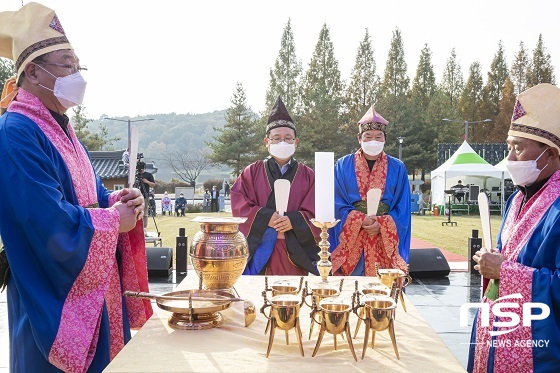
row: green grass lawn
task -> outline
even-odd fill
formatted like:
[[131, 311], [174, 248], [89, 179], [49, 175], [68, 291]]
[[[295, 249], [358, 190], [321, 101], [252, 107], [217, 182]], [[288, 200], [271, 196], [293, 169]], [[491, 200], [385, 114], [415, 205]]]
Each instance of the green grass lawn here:
[[[427, 242], [438, 248], [442, 249], [467, 257], [468, 243], [468, 238], [471, 237], [473, 228], [479, 230], [479, 237], [482, 237], [481, 225], [479, 215], [471, 215], [453, 216], [452, 220], [457, 222], [457, 226], [442, 226], [442, 222], [447, 220], [447, 216], [419, 215], [412, 214], [412, 236]], [[209, 216], [213, 217], [226, 216], [231, 216], [231, 213], [222, 212], [220, 213], [198, 213], [186, 214], [186, 217], [164, 216], [158, 215], [155, 219], [163, 242], [163, 246], [175, 248], [176, 242], [176, 238], [179, 233], [179, 228], [185, 228], [189, 246], [195, 234], [201, 228], [198, 223], [191, 222], [192, 219], [198, 216]], [[492, 233], [494, 245], [497, 233], [501, 224], [501, 216], [497, 215], [491, 215]], [[147, 230], [151, 232], [156, 232], [153, 218], [150, 217]]]

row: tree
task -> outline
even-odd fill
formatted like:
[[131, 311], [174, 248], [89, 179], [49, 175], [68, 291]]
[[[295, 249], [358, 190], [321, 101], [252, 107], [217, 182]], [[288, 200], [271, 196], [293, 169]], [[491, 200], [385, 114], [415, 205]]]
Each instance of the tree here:
[[196, 181], [201, 172], [208, 168], [212, 163], [208, 153], [202, 150], [193, 150], [186, 149], [178, 151], [171, 152], [164, 155], [165, 162], [180, 179], [192, 185], [196, 185]]
[[214, 131], [218, 132], [218, 135], [214, 136], [214, 142], [205, 142], [212, 150], [210, 158], [213, 163], [226, 165], [233, 169], [232, 175], [237, 177], [245, 167], [255, 160], [255, 155], [254, 147], [260, 140], [257, 135], [255, 123], [253, 115], [247, 102], [245, 91], [241, 83], [237, 83], [231, 101], [232, 105], [226, 110], [226, 120], [227, 122], [223, 128], [214, 127]]
[[511, 121], [512, 113], [516, 100], [516, 95], [514, 91], [514, 83], [508, 78], [506, 78], [500, 101], [498, 107], [498, 114], [492, 124], [492, 130], [488, 137], [488, 142], [504, 142], [507, 136]]
[[[495, 120], [499, 111], [499, 104], [503, 90], [505, 81], [508, 77], [509, 73], [504, 53], [503, 43], [500, 41], [498, 46], [498, 50], [494, 57], [489, 70], [487, 82], [483, 89], [483, 98], [479, 112], [480, 118]], [[490, 134], [494, 130], [495, 123], [482, 123], [477, 125], [477, 138], [486, 140], [482, 142], [488, 142]]]
[[414, 121], [410, 122], [406, 127], [402, 127], [400, 133], [407, 138], [406, 153], [403, 154], [403, 159], [409, 169], [413, 170], [418, 169], [422, 169], [422, 179], [424, 179], [424, 170], [428, 169], [435, 165], [436, 153], [434, 147], [425, 145], [432, 144], [434, 137], [434, 133], [433, 128], [436, 122], [430, 120], [427, 115], [428, 109], [437, 88], [435, 81], [435, 75], [431, 59], [431, 52], [426, 43], [422, 50], [412, 87], [410, 95], [410, 101], [409, 106], [415, 114]]
[[374, 51], [368, 30], [366, 29], [365, 35], [358, 48], [354, 66], [351, 73], [350, 83], [347, 88], [345, 100], [348, 122], [353, 124], [358, 122], [363, 115], [375, 101], [379, 87], [380, 79], [376, 72], [376, 65], [374, 57]]
[[9, 59], [4, 58], [0, 57], [0, 94], [2, 91], [6, 80], [13, 76], [15, 76], [16, 72], [14, 63]]
[[343, 83], [341, 79], [337, 61], [334, 55], [334, 48], [328, 27], [324, 24], [320, 32], [319, 37], [306, 74], [304, 79], [302, 100], [304, 105], [303, 112], [297, 131], [301, 140], [297, 155], [303, 161], [312, 166], [314, 159], [314, 152], [318, 150], [333, 151], [339, 156], [346, 152], [341, 143], [340, 134], [341, 113], [343, 94]]
[[536, 47], [533, 51], [533, 56], [528, 75], [528, 79], [529, 87], [531, 87], [541, 83], [546, 83], [555, 84], [554, 69], [551, 62], [551, 58], [550, 54], [546, 53], [546, 49], [544, 45], [542, 34], [539, 37]]
[[440, 87], [443, 93], [448, 97], [451, 109], [458, 109], [459, 100], [464, 87], [464, 81], [460, 65], [457, 59], [455, 48], [452, 48], [451, 54], [446, 63], [441, 84]]
[[[470, 65], [468, 78], [463, 90], [460, 100], [460, 113], [463, 120], [472, 121], [478, 120], [482, 100], [483, 80], [480, 63], [476, 61]], [[471, 136], [469, 139], [470, 142], [474, 142], [477, 140], [476, 136]], [[469, 132], [474, 135], [473, 132]]]
[[410, 119], [411, 109], [407, 97], [410, 79], [407, 75], [407, 65], [404, 56], [404, 51], [403, 42], [400, 30], [398, 28], [393, 32], [393, 36], [380, 89], [378, 103], [375, 108], [391, 123], [387, 129], [388, 136], [394, 140], [388, 140], [385, 147], [385, 152], [395, 154], [397, 145], [396, 140], [396, 136], [402, 136], [404, 131], [410, 123]]
[[513, 84], [514, 88], [514, 94], [517, 95], [524, 91], [528, 88], [528, 75], [530, 67], [530, 62], [527, 50], [526, 50], [523, 42], [520, 42], [520, 47], [518, 52], [513, 63], [510, 70], [510, 79]]
[[291, 26], [290, 18], [284, 29], [281, 41], [280, 50], [275, 62], [274, 69], [270, 69], [270, 77], [269, 86], [266, 93], [266, 105], [267, 111], [271, 109], [276, 101], [277, 97], [281, 96], [289, 112], [293, 115], [299, 114], [301, 97], [299, 82], [302, 72], [302, 66], [301, 61], [297, 59], [296, 54], [294, 38]]
[[79, 105], [71, 109], [74, 114], [72, 118], [72, 126], [77, 137], [86, 147], [90, 151], [100, 151], [107, 145], [111, 145], [116, 141], [121, 139], [118, 137], [108, 138], [109, 132], [107, 126], [102, 122], [99, 123], [99, 133], [91, 133], [88, 128], [88, 124], [94, 120], [86, 118], [86, 113], [85, 106]]

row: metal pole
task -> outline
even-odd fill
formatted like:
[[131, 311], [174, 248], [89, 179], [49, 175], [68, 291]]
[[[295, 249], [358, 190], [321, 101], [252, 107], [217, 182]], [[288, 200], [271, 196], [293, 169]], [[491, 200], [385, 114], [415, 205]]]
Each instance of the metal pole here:
[[468, 134], [469, 130], [468, 125], [469, 127], [469, 122], [467, 121], [465, 121], [465, 140], [468, 144]]
[[129, 119], [127, 120], [128, 126], [128, 139], [127, 144], [128, 142], [128, 150], [130, 153], [131, 149], [131, 120]]
[[399, 160], [403, 159], [402, 158], [402, 142], [399, 142]]

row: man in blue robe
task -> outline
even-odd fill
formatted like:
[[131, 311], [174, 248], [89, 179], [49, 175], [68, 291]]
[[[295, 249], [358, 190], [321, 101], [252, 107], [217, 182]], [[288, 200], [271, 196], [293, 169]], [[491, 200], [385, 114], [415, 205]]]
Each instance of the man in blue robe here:
[[560, 158], [560, 89], [550, 84], [539, 84], [518, 95], [507, 140], [509, 151], [506, 165], [513, 182], [520, 189], [509, 198], [497, 244], [497, 250], [479, 250], [472, 258], [478, 264], [474, 267], [485, 277], [483, 304], [474, 320], [468, 364], [468, 372], [555, 372], [560, 370]]
[[0, 56], [13, 59], [17, 70], [17, 91], [0, 119], [0, 182], [9, 197], [0, 199], [0, 232], [10, 273], [7, 279], [7, 297], [10, 353], [10, 372], [65, 372], [102, 371], [130, 338], [130, 327], [140, 327], [152, 313], [149, 301], [122, 299], [123, 290], [148, 291], [145, 246], [141, 221], [144, 211], [144, 201], [138, 189], [128, 189], [111, 193], [105, 189], [92, 167], [86, 150], [77, 138], [66, 114], [68, 108], [81, 104], [86, 84], [81, 74], [79, 62], [54, 11], [37, 3], [29, 3], [16, 12], [0, 12]]
[[[386, 139], [386, 127], [388, 123], [372, 106], [358, 124], [359, 131], [358, 138], [361, 147], [356, 153], [348, 155], [338, 160], [335, 166], [335, 218], [341, 220], [329, 233], [332, 254], [333, 274], [376, 276], [375, 263], [381, 268], [398, 268], [406, 272], [410, 248], [411, 222], [410, 187], [406, 168], [401, 161], [382, 152]], [[378, 211], [370, 216], [367, 212], [367, 192], [375, 187], [382, 191]]]

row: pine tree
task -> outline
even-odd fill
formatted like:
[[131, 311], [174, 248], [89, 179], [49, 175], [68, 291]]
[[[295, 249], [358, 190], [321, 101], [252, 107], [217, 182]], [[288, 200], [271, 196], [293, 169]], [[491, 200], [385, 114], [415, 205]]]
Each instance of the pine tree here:
[[421, 105], [423, 110], [424, 111], [428, 106], [432, 96], [436, 90], [435, 74], [431, 60], [432, 54], [427, 44], [426, 43], [421, 52], [420, 58], [416, 72], [416, 75], [413, 81], [411, 92], [412, 97], [417, 99]]
[[348, 151], [352, 151], [358, 144], [356, 139], [357, 129], [357, 123], [373, 103], [375, 103], [379, 85], [380, 78], [376, 73], [376, 65], [374, 57], [374, 51], [368, 29], [366, 29], [365, 35], [358, 48], [354, 66], [351, 73], [350, 82], [346, 90], [345, 103], [345, 111], [344, 120], [345, 124], [342, 130], [345, 134], [344, 139], [347, 143], [345, 146]]
[[99, 123], [99, 133], [91, 133], [88, 128], [88, 124], [94, 120], [87, 118], [85, 106], [79, 105], [71, 109], [74, 114], [72, 117], [72, 127], [77, 137], [89, 151], [98, 151], [103, 150], [104, 147], [108, 145], [112, 145], [114, 141], [120, 140], [119, 137], [108, 138], [109, 131], [106, 125], [102, 122]]
[[493, 125], [493, 129], [488, 138], [489, 142], [504, 142], [507, 137], [507, 133], [509, 129], [513, 110], [516, 100], [516, 96], [514, 90], [514, 83], [508, 78], [506, 78], [500, 101], [498, 107], [498, 114], [492, 124]]
[[533, 56], [528, 74], [528, 79], [529, 87], [531, 87], [541, 83], [546, 83], [555, 84], [554, 69], [551, 62], [551, 58], [550, 54], [547, 54], [543, 39], [541, 34], [539, 37], [536, 47], [533, 51]]
[[[497, 117], [499, 109], [499, 104], [505, 81], [509, 75], [502, 41], [500, 41], [498, 45], [498, 50], [495, 55], [491, 64], [486, 85], [484, 86], [483, 93], [483, 98], [479, 112], [479, 116], [482, 118], [487, 118], [493, 120]], [[494, 123], [479, 123], [476, 128], [477, 138], [486, 142], [490, 141], [489, 137], [495, 125]]]
[[314, 151], [333, 151], [339, 156], [347, 152], [342, 145], [339, 137], [340, 131], [342, 101], [344, 89], [337, 60], [334, 55], [334, 48], [328, 27], [324, 24], [322, 28], [304, 80], [302, 101], [304, 105], [303, 112], [298, 129], [298, 136], [301, 140], [296, 155], [303, 161], [313, 165]]
[[15, 76], [16, 72], [14, 63], [9, 59], [4, 58], [0, 57], [0, 94], [2, 91], [6, 80], [13, 76]]
[[455, 48], [452, 48], [451, 55], [447, 60], [443, 75], [442, 81], [440, 87], [443, 93], [447, 95], [451, 107], [454, 111], [458, 108], [459, 102], [464, 86], [464, 81], [460, 65], [457, 59]]
[[[482, 102], [483, 80], [480, 63], [477, 60], [470, 65], [468, 78], [463, 90], [460, 100], [460, 112], [463, 119], [470, 122], [479, 120], [479, 114]], [[468, 142], [477, 142], [476, 134], [471, 131], [473, 127], [469, 128], [469, 135]]]
[[528, 72], [530, 68], [530, 62], [527, 50], [526, 50], [523, 42], [520, 42], [520, 47], [518, 52], [513, 63], [510, 70], [510, 80], [512, 81], [514, 88], [514, 94], [517, 95], [524, 91], [528, 88]]
[[233, 177], [237, 177], [244, 168], [256, 160], [255, 147], [262, 140], [263, 134], [259, 135], [256, 130], [255, 121], [252, 113], [248, 105], [245, 91], [242, 83], [237, 83], [231, 102], [232, 105], [226, 110], [226, 120], [227, 122], [223, 128], [214, 127], [214, 131], [220, 133], [214, 137], [214, 142], [206, 144], [211, 148], [212, 152], [210, 159], [217, 164], [223, 164], [231, 168]]
[[426, 43], [422, 50], [412, 87], [410, 95], [410, 106], [413, 110], [415, 120], [408, 126], [402, 128], [401, 132], [407, 139], [406, 151], [403, 155], [403, 160], [409, 169], [417, 169], [424, 170], [432, 166], [435, 154], [433, 147], [425, 146], [432, 143], [434, 136], [433, 128], [435, 123], [427, 120], [427, 111], [433, 96], [437, 89], [433, 67], [431, 60], [431, 52]]
[[388, 137], [385, 148], [387, 153], [392, 154], [397, 154], [396, 150], [397, 144], [395, 139], [399, 136], [403, 136], [403, 131], [410, 126], [410, 119], [411, 109], [408, 103], [408, 94], [410, 78], [407, 75], [407, 65], [405, 60], [403, 42], [400, 30], [396, 29], [393, 33], [393, 35], [382, 82], [380, 88], [378, 103], [376, 107], [390, 123], [387, 129]]
[[282, 99], [290, 113], [295, 116], [299, 113], [301, 102], [301, 91], [299, 83], [302, 73], [302, 66], [301, 61], [297, 59], [293, 32], [291, 26], [290, 18], [284, 29], [279, 52], [275, 62], [274, 69], [270, 69], [270, 79], [268, 88], [266, 94], [266, 111], [268, 112], [273, 106], [278, 96], [282, 97]]

